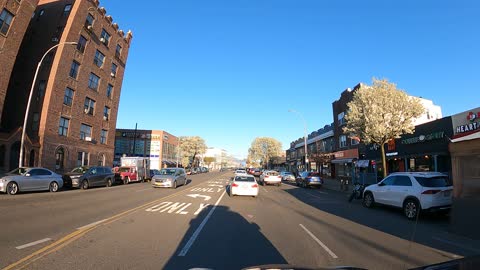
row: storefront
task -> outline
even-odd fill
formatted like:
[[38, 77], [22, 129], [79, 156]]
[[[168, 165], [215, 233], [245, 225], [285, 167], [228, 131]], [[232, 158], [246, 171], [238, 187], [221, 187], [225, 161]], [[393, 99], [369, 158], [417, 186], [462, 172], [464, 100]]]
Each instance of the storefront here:
[[[452, 123], [451, 117], [446, 117], [416, 127], [414, 134], [404, 134], [398, 139], [392, 140], [384, 146], [387, 165], [387, 174], [395, 172], [416, 171], [433, 171], [440, 172], [451, 175], [451, 162], [448, 148], [449, 140], [453, 135], [451, 127]], [[375, 165], [379, 177], [383, 176], [382, 167], [381, 151], [379, 145], [368, 145], [366, 152], [366, 158], [375, 161]]]
[[458, 233], [474, 239], [480, 239], [480, 232], [478, 229], [480, 226], [480, 211], [477, 210], [480, 205], [480, 107], [472, 110], [468, 111], [452, 116], [453, 137], [449, 145], [451, 155], [452, 169], [452, 177], [454, 190], [453, 207], [451, 215], [451, 222], [452, 230]]
[[335, 158], [331, 160], [332, 168], [331, 176], [341, 180], [348, 180], [351, 182], [352, 177], [355, 172], [355, 163], [358, 159], [359, 155], [358, 153], [358, 149], [348, 149], [350, 150], [338, 151], [333, 153], [334, 157]]

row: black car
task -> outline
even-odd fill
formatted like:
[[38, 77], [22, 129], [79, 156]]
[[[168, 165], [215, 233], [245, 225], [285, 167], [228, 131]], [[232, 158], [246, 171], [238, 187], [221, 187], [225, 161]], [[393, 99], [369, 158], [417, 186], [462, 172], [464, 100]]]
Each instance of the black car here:
[[70, 172], [63, 175], [63, 180], [67, 187], [73, 187], [85, 189], [96, 186], [105, 186], [109, 187], [113, 185], [114, 179], [114, 174], [111, 168], [102, 166], [94, 166], [90, 167], [82, 166], [74, 169]]

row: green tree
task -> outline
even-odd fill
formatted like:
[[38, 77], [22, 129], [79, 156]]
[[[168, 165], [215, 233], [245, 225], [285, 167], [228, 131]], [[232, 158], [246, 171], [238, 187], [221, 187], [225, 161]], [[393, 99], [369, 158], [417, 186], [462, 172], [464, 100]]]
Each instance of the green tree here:
[[185, 168], [191, 165], [194, 166], [198, 158], [197, 156], [205, 153], [206, 149], [206, 145], [204, 139], [198, 136], [183, 136], [178, 138], [179, 140], [181, 155], [180, 154], [182, 164]]
[[282, 144], [277, 140], [273, 138], [267, 137], [258, 137], [253, 140], [249, 149], [248, 160], [255, 164], [261, 164], [266, 167], [270, 158], [273, 157], [280, 156], [282, 151]]
[[215, 162], [216, 160], [216, 158], [214, 157], [204, 157], [203, 161], [208, 165], [206, 166], [210, 168], [210, 164]]
[[385, 178], [387, 174], [386, 165], [385, 150], [384, 146], [388, 141], [399, 137], [403, 134], [410, 134], [414, 132], [414, 120], [424, 113], [424, 108], [420, 103], [419, 99], [408, 95], [402, 90], [397, 89], [395, 84], [389, 82], [385, 79], [380, 80], [373, 78], [373, 86], [362, 86], [354, 93], [352, 101], [348, 103], [348, 111], [345, 117], [346, 125], [343, 129], [344, 132], [357, 137], [366, 144], [374, 143], [380, 146], [382, 157], [383, 175]]

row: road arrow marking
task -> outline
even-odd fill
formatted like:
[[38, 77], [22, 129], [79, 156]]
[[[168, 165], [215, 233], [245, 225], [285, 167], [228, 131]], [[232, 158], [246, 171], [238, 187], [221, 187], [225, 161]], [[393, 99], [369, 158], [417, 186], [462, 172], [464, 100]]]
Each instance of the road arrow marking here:
[[204, 201], [210, 200], [212, 198], [209, 196], [198, 194], [188, 194], [187, 196], [194, 198], [196, 198], [203, 197], [204, 199]]

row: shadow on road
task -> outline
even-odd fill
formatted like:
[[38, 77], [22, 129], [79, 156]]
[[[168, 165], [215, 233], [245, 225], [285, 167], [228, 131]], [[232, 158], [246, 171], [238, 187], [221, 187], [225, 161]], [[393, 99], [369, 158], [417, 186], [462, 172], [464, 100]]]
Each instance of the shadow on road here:
[[[363, 207], [361, 200], [356, 200], [349, 204], [347, 200], [349, 194], [337, 192], [326, 193], [317, 191], [317, 189], [289, 188], [284, 191], [304, 203], [325, 212], [377, 230], [403, 239], [408, 241], [412, 240], [417, 243], [437, 249], [464, 256], [472, 255], [472, 253], [465, 249], [461, 249], [443, 244], [435, 240], [434, 237], [438, 236], [442, 237], [448, 233], [449, 219], [444, 215], [426, 215], [419, 218], [418, 222], [409, 220], [403, 215], [402, 211], [394, 208], [377, 206], [372, 209]], [[297, 209], [293, 209], [303, 215], [318, 222], [326, 223], [311, 214], [302, 212]], [[373, 241], [371, 245], [378, 247]], [[345, 235], [350, 235], [347, 231]]]
[[[197, 268], [220, 269], [241, 269], [246, 267], [273, 263], [286, 264], [287, 262], [279, 252], [261, 232], [259, 226], [255, 223], [251, 223], [242, 216], [235, 212], [230, 211], [229, 207], [221, 206], [217, 206], [200, 233], [196, 232], [214, 206], [209, 206], [198, 216], [190, 221], [190, 226], [176, 250], [163, 269], [186, 269]], [[184, 257], [179, 255], [192, 237], [191, 236], [199, 234]]]

